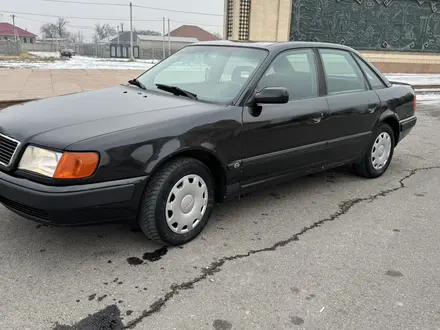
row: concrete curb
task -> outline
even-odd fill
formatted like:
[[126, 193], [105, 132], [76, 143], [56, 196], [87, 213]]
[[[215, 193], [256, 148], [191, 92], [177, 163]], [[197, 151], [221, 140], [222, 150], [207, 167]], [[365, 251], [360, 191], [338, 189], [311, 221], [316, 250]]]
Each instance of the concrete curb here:
[[425, 90], [440, 89], [440, 85], [439, 84], [425, 85], [421, 85], [413, 84], [412, 87], [416, 90]]

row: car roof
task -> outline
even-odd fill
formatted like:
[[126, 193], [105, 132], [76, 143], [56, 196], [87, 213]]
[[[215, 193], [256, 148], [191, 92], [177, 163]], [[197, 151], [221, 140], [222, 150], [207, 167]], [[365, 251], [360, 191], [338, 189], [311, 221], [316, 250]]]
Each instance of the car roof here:
[[262, 42], [244, 41], [221, 40], [219, 41], [212, 41], [200, 42], [189, 45], [192, 46], [225, 46], [238, 47], [255, 48], [264, 49], [270, 51], [281, 51], [285, 49], [298, 48], [314, 47], [325, 48], [331, 48], [344, 50], [348, 50], [352, 51], [352, 48], [344, 45], [331, 43], [319, 42], [294, 41], [278, 42], [268, 42], [260, 41]]

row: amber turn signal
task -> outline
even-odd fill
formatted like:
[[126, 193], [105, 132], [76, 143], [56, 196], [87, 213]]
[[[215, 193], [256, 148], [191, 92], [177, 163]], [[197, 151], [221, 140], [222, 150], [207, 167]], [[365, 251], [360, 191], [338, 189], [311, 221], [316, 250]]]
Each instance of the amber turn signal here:
[[94, 173], [97, 168], [99, 161], [99, 157], [97, 153], [91, 152], [65, 152], [62, 156], [59, 162], [54, 174], [54, 178], [59, 179], [78, 179], [85, 178], [90, 176]]

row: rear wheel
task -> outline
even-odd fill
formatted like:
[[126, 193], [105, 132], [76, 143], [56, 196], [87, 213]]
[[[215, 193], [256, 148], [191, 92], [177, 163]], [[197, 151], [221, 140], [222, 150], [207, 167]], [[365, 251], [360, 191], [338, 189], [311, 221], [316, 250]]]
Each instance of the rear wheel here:
[[201, 233], [208, 221], [212, 211], [214, 196], [214, 185], [210, 171], [203, 163], [191, 158], [178, 158], [164, 165], [151, 179], [147, 185], [140, 208], [138, 221], [141, 228], [148, 238], [160, 244], [169, 245], [182, 245], [192, 240]]
[[388, 168], [393, 156], [395, 143], [393, 129], [388, 125], [384, 123], [378, 126], [374, 135], [374, 139], [371, 143], [362, 160], [359, 164], [354, 165], [356, 171], [358, 175], [369, 178], [376, 178], [382, 175]]

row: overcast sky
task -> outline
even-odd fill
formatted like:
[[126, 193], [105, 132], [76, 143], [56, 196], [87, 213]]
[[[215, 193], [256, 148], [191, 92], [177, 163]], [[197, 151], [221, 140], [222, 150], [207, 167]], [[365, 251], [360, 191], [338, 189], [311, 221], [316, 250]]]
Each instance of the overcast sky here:
[[[96, 23], [108, 23], [115, 26], [124, 21], [124, 31], [129, 29], [129, 7], [97, 5], [74, 4], [51, 2], [44, 0], [0, 0], [0, 20], [12, 23], [11, 13], [15, 13], [17, 26], [36, 34], [40, 34], [40, 26], [46, 22], [55, 22], [57, 17], [65, 17], [69, 22], [68, 31], [75, 32], [81, 30], [85, 38], [90, 39], [94, 32], [93, 28]], [[221, 16], [182, 13], [133, 7], [133, 27], [140, 29], [148, 29], [162, 32], [162, 17], [171, 18], [171, 30], [185, 24], [197, 25], [209, 31], [222, 33], [224, 0], [132, 0], [133, 5], [141, 5], [151, 7], [202, 13], [216, 14]], [[128, 0], [63, 0], [65, 1], [92, 2], [116, 4], [128, 4]], [[134, 21], [136, 20], [153, 20], [151, 21]], [[111, 18], [116, 20], [104, 20]]]

